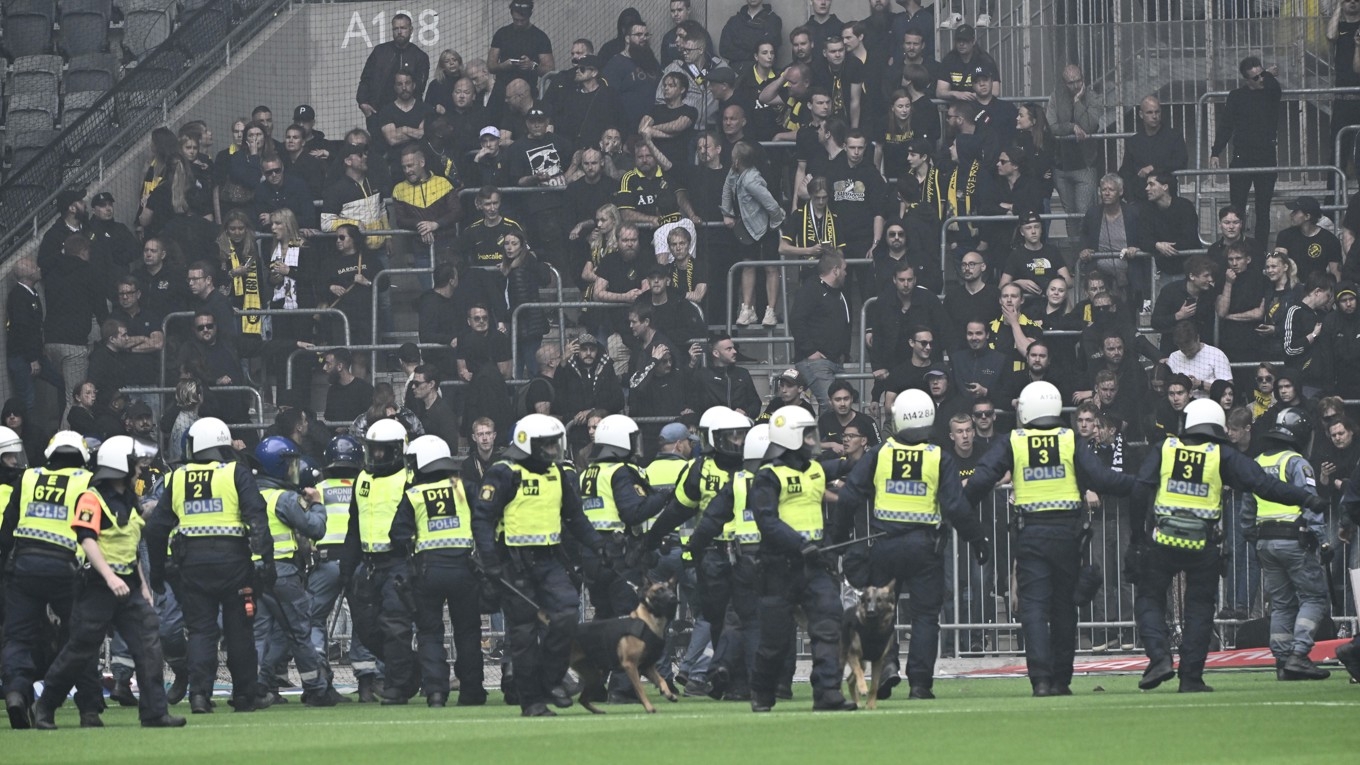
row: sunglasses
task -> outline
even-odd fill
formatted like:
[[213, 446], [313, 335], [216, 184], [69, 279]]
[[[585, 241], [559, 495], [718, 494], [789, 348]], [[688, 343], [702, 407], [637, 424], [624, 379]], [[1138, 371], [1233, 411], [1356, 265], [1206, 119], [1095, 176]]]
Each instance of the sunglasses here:
[[1259, 382], [1273, 382], [1275, 378], [1268, 376], [1258, 376], [1254, 379]]
[[973, 412], [973, 417], [988, 418], [993, 417], [996, 413], [990, 409], [985, 411], [979, 411]]
[[215, 328], [215, 323], [209, 323], [207, 324], [202, 324], [196, 325], [196, 330], [201, 331], [211, 330]]

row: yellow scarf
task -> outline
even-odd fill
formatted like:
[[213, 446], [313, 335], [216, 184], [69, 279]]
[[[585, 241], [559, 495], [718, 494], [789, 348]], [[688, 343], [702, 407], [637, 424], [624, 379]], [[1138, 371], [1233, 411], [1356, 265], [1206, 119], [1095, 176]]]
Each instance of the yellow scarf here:
[[807, 247], [825, 243], [836, 247], [838, 242], [834, 215], [828, 207], [823, 217], [824, 222], [822, 231], [818, 233], [817, 217], [810, 204], [804, 204], [803, 210], [802, 241], [799, 246]]
[[[233, 276], [233, 294], [242, 296], [242, 310], [260, 310], [262, 306], [258, 268], [249, 268], [243, 276]], [[242, 334], [263, 335], [263, 317], [258, 315], [242, 315], [241, 320], [241, 330]], [[248, 259], [243, 259], [238, 251], [235, 243], [229, 242], [229, 263], [232, 271], [242, 267]]]
[[[960, 210], [960, 198], [958, 194], [959, 167], [956, 166], [950, 177], [948, 203], [953, 209], [955, 215], [964, 216], [971, 215], [971, 207], [972, 199], [976, 191], [978, 174], [980, 162], [974, 159], [970, 166], [964, 189], [964, 195], [962, 199], [962, 206]], [[971, 232], [973, 228], [971, 224], [965, 223], [961, 225]]]
[[1258, 390], [1253, 390], [1253, 397], [1252, 406], [1253, 418], [1259, 418], [1269, 409], [1274, 405], [1275, 401], [1273, 393], [1263, 393]]
[[696, 287], [695, 283], [694, 266], [694, 258], [692, 256], [687, 258], [683, 268], [683, 273], [679, 266], [673, 266], [671, 280], [671, 286], [679, 288], [686, 293], [694, 291]]

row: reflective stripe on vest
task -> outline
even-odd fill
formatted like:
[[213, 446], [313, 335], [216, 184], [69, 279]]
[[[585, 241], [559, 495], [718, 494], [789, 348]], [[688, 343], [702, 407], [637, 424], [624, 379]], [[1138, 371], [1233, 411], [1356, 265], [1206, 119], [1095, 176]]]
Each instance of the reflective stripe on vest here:
[[235, 463], [214, 462], [210, 463], [191, 463], [174, 470], [171, 475], [171, 489], [174, 501], [173, 510], [179, 518], [179, 533], [189, 537], [207, 537], [212, 536], [245, 537], [246, 527], [241, 516], [237, 489], [235, 485]]
[[15, 538], [38, 541], [54, 545], [75, 553], [79, 547], [75, 532], [70, 525], [76, 503], [80, 495], [88, 488], [92, 474], [80, 468], [65, 468], [54, 470], [34, 468], [25, 471], [20, 479], [19, 518], [14, 533]]
[[406, 487], [407, 475], [405, 471], [399, 471], [391, 475], [376, 477], [365, 471], [359, 475], [355, 487], [360, 543], [361, 550], [366, 553], [386, 553], [392, 550], [390, 535], [392, 523]]
[[504, 462], [519, 479], [518, 489], [505, 508], [502, 522], [505, 544], [509, 546], [526, 546], [556, 544], [561, 542], [561, 513], [563, 490], [563, 471], [556, 463], [552, 464], [546, 473], [541, 474], [528, 471], [518, 463]]
[[1195, 445], [1185, 444], [1173, 436], [1165, 439], [1161, 448], [1161, 473], [1153, 508], [1155, 515], [1179, 515], [1214, 521], [1220, 518], [1223, 486], [1220, 468], [1221, 448], [1213, 442]]
[[[260, 491], [266, 502], [266, 510], [269, 529], [273, 542], [273, 552], [275, 559], [287, 558], [296, 553], [298, 546], [293, 529], [283, 522], [277, 515], [278, 503], [286, 491], [278, 488], [265, 488]], [[253, 555], [252, 560], [260, 560], [261, 556]]]
[[755, 474], [743, 470], [733, 474], [732, 481], [734, 520], [732, 525], [734, 541], [744, 544], [756, 544], [760, 542], [761, 536], [752, 511], [748, 504], [749, 490]]
[[353, 496], [354, 479], [346, 478], [333, 478], [324, 480], [317, 485], [326, 513], [326, 527], [324, 536], [317, 542], [318, 546], [342, 544], [347, 536], [350, 506]]
[[[691, 462], [684, 459], [660, 456], [646, 466], [646, 474], [650, 485], [655, 492], [673, 491], [677, 486], [681, 477]], [[643, 531], [649, 531], [657, 519], [653, 517], [646, 520], [643, 525]]]
[[110, 509], [100, 493], [94, 489], [84, 492], [96, 498], [105, 517], [112, 521], [109, 526], [98, 531], [97, 543], [106, 562], [115, 573], [121, 576], [131, 576], [135, 573], [138, 560], [138, 547], [145, 522], [144, 518], [134, 509], [129, 512], [128, 521], [122, 526], [117, 525], [117, 517]]
[[[1284, 522], [1294, 524], [1301, 516], [1301, 510], [1298, 506], [1274, 502], [1255, 495], [1257, 506], [1256, 524]], [[1286, 471], [1289, 460], [1294, 457], [1302, 457], [1296, 452], [1285, 450], [1273, 455], [1259, 455], [1256, 460], [1266, 473], [1276, 477], [1283, 482], [1288, 482]]]
[[[698, 464], [700, 470], [699, 485], [700, 495], [697, 501], [691, 498], [682, 490], [675, 493], [676, 499], [685, 507], [699, 510], [691, 523], [686, 525], [691, 532], [711, 501], [731, 479], [731, 473], [718, 465], [715, 460], [705, 456], [690, 464], [690, 471]], [[720, 541], [730, 541], [733, 537], [733, 522], [725, 525], [722, 531], [717, 538]], [[680, 480], [682, 484], [688, 481], [688, 469]]]
[[414, 510], [416, 523], [415, 552], [439, 549], [470, 549], [473, 545], [471, 526], [471, 512], [461, 480], [446, 478], [441, 480], [412, 487], [406, 490], [406, 495]]
[[800, 471], [788, 466], [779, 465], [765, 466], [760, 469], [772, 471], [779, 480], [781, 490], [778, 507], [778, 516], [805, 540], [820, 541], [824, 535], [822, 504], [825, 487], [825, 475], [819, 463], [813, 462], [807, 470]]
[[941, 521], [937, 498], [941, 449], [933, 444], [903, 444], [890, 437], [878, 452], [874, 475], [874, 517], [882, 521], [899, 523], [939, 525]]
[[612, 484], [614, 474], [625, 465], [619, 462], [590, 464], [580, 475], [581, 502], [585, 515], [596, 531], [623, 532], [625, 527], [619, 516]]
[[1016, 510], [1022, 512], [1039, 512], [1073, 510], [1081, 506], [1075, 467], [1075, 434], [1067, 428], [1047, 429], [1016, 429], [1010, 437], [1014, 462], [1012, 476]]

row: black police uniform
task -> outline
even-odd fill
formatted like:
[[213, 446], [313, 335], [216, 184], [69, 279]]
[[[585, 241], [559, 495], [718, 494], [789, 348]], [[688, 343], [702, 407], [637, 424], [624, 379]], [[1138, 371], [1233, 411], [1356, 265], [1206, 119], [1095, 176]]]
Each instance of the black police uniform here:
[[[642, 525], [661, 511], [669, 498], [669, 494], [653, 492], [644, 475], [627, 460], [600, 458], [580, 473], [581, 499], [584, 511], [593, 528], [603, 537], [607, 559], [602, 559], [589, 550], [581, 550], [581, 564], [596, 620], [625, 616], [637, 607], [639, 600], [636, 587], [641, 584], [643, 572], [640, 567], [629, 567], [626, 563], [628, 548], [626, 528]], [[609, 492], [599, 485], [599, 478], [603, 473], [609, 476]], [[617, 469], [610, 470], [610, 465], [620, 465]]]
[[[1084, 517], [1080, 508], [1081, 488], [1125, 497], [1134, 490], [1134, 476], [1109, 470], [1090, 450], [1077, 443], [1073, 433], [1061, 425], [1059, 418], [1041, 418], [993, 444], [978, 464], [964, 491], [970, 505], [983, 499], [1007, 472], [1022, 471], [1029, 465], [1046, 465], [1049, 471], [1073, 466], [1076, 480], [1062, 501], [1070, 505], [1061, 509], [1016, 507], [1015, 536], [1011, 546], [1015, 558], [1020, 602], [1020, 617], [1025, 643], [1027, 670], [1036, 696], [1065, 695], [1069, 694], [1076, 648], [1078, 616], [1074, 593], [1080, 571]], [[1032, 446], [1030, 438], [1056, 438], [1056, 443], [1070, 446]], [[1027, 450], [1017, 455], [1016, 442]], [[1059, 459], [1060, 452], [1069, 447], [1072, 451]]]
[[[578, 619], [578, 595], [560, 558], [561, 528], [565, 528], [586, 547], [601, 552], [604, 542], [591, 526], [582, 509], [575, 472], [568, 467], [528, 457], [518, 462], [503, 460], [488, 468], [473, 503], [473, 526], [475, 545], [489, 579], [507, 581], [535, 604], [503, 587], [501, 594], [509, 648], [520, 705], [525, 715], [551, 714], [543, 705], [567, 671], [572, 636]], [[547, 625], [538, 621], [539, 608], [546, 614]]]

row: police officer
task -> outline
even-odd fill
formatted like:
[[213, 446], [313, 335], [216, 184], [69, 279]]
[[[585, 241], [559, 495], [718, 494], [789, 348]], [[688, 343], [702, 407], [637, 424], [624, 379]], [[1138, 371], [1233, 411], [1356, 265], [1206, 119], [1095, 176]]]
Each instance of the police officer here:
[[[695, 520], [702, 518], [712, 500], [742, 466], [742, 447], [747, 431], [753, 426], [750, 419], [730, 408], [719, 406], [706, 411], [700, 420], [700, 433], [706, 452], [695, 459], [681, 477], [670, 502], [644, 537], [643, 544], [648, 549], [656, 549], [672, 533], [683, 526], [691, 527]], [[726, 612], [731, 598], [731, 560], [725, 555], [706, 555], [698, 560], [698, 589], [700, 612], [710, 626], [711, 638], [716, 651], [721, 642]], [[721, 698], [731, 679], [719, 666], [709, 673], [710, 697]], [[733, 540], [730, 526], [717, 537], [724, 543]], [[688, 535], [682, 532], [682, 543]]]
[[[517, 422], [503, 459], [487, 470], [473, 503], [473, 532], [480, 563], [489, 582], [499, 583], [516, 689], [523, 716], [554, 716], [545, 703], [550, 696], [556, 705], [567, 706], [572, 702], [559, 685], [568, 667], [570, 644], [577, 620], [577, 595], [560, 556], [561, 537], [564, 526], [584, 546], [605, 558], [604, 541], [583, 513], [575, 473], [558, 462], [565, 452], [565, 430], [560, 420], [535, 412]], [[540, 610], [547, 623], [539, 621]]]
[[[1239, 521], [1247, 539], [1253, 539], [1271, 606], [1270, 647], [1276, 659], [1278, 678], [1284, 680], [1320, 680], [1329, 678], [1330, 672], [1315, 665], [1309, 658], [1317, 625], [1330, 613], [1325, 577], [1317, 552], [1326, 532], [1325, 518], [1296, 506], [1253, 496], [1247, 496]], [[1280, 410], [1264, 438], [1264, 451], [1255, 460], [1266, 473], [1316, 495], [1316, 484], [1311, 465], [1298, 450], [1307, 450], [1311, 440], [1312, 426], [1305, 411], [1296, 406]]]
[[[0, 657], [6, 705], [12, 729], [32, 728], [33, 681], [46, 669], [39, 664], [50, 627], [48, 609], [57, 615], [62, 625], [58, 643], [66, 642], [74, 594], [73, 575], [77, 569], [77, 535], [71, 526], [76, 500], [88, 488], [92, 475], [85, 467], [89, 455], [82, 437], [73, 431], [58, 431], [45, 449], [46, 466], [23, 471], [17, 491], [11, 492], [0, 528], [0, 554], [5, 566], [5, 602], [4, 642]], [[76, 704], [81, 713], [81, 727], [102, 727], [99, 715], [105, 705], [94, 662], [88, 662], [73, 679], [77, 689]]]
[[857, 707], [840, 692], [839, 626], [842, 614], [838, 580], [831, 572], [838, 560], [822, 552], [820, 544], [826, 537], [821, 506], [826, 482], [823, 468], [811, 458], [819, 443], [815, 417], [800, 406], [785, 406], [772, 413], [769, 430], [771, 463], [761, 467], [752, 482], [748, 503], [760, 535], [760, 634], [752, 681], [752, 711], [769, 712], [775, 704], [775, 688], [792, 645], [788, 638], [794, 624], [793, 607], [800, 606], [807, 619], [807, 629], [811, 642], [814, 710], [851, 711]]
[[[216, 681], [220, 638], [225, 636], [228, 668], [232, 679], [232, 706], [237, 713], [257, 710], [258, 657], [255, 650], [252, 626], [258, 592], [270, 589], [274, 575], [273, 546], [264, 499], [248, 466], [236, 460], [230, 432], [223, 420], [207, 416], [195, 422], [188, 431], [190, 461], [172, 472], [159, 506], [148, 518], [144, 533], [149, 553], [151, 587], [162, 591], [168, 574], [183, 611], [188, 638], [191, 713], [212, 713], [211, 695]], [[168, 573], [166, 563], [169, 537], [175, 531], [174, 568]]]
[[341, 567], [343, 579], [354, 582], [351, 600], [351, 614], [355, 632], [384, 664], [385, 684], [380, 698], [383, 705], [404, 705], [418, 692], [420, 679], [412, 646], [414, 598], [409, 565], [410, 550], [391, 537], [393, 521], [408, 484], [405, 457], [407, 430], [395, 419], [381, 419], [368, 426], [364, 440], [365, 468], [356, 479]]
[[[1229, 445], [1222, 406], [1205, 398], [1188, 403], [1180, 436], [1169, 436], [1143, 461], [1130, 511], [1131, 545], [1126, 566], [1136, 587], [1135, 609], [1138, 628], [1150, 662], [1138, 685], [1147, 691], [1175, 677], [1165, 617], [1167, 591], [1177, 573], [1185, 572], [1184, 623], [1180, 649], [1180, 693], [1213, 691], [1202, 679], [1212, 633], [1220, 568], [1218, 524], [1225, 484], [1255, 495], [1258, 504], [1263, 500], [1322, 512], [1328, 502], [1303, 488], [1279, 479]], [[1152, 498], [1151, 531], [1146, 508]]]
[[945, 575], [943, 550], [948, 537], [943, 522], [948, 522], [969, 542], [979, 566], [990, 560], [990, 542], [966, 500], [952, 456], [929, 442], [937, 409], [927, 392], [910, 388], [895, 398], [892, 409], [894, 435], [875, 447], [855, 466], [839, 491], [838, 510], [842, 524], [848, 524], [849, 516], [869, 498], [874, 504], [868, 532], [886, 535], [869, 549], [869, 585], [883, 587], [894, 581], [909, 593], [912, 630], [907, 662], [907, 676], [911, 699], [933, 699], [933, 675], [938, 643], [940, 611], [944, 603]]
[[268, 436], [255, 447], [255, 456], [260, 468], [258, 484], [266, 502], [270, 532], [273, 539], [277, 578], [271, 591], [260, 593], [262, 608], [257, 611], [254, 632], [260, 659], [261, 692], [277, 696], [273, 670], [290, 655], [296, 663], [303, 689], [302, 701], [308, 707], [329, 707], [338, 704], [339, 695], [329, 684], [323, 672], [322, 662], [311, 642], [309, 614], [310, 604], [303, 579], [304, 563], [300, 558], [299, 535], [311, 540], [321, 539], [326, 530], [326, 512], [313, 478], [304, 474], [303, 458], [297, 444], [284, 436]]
[[1134, 491], [1134, 476], [1107, 469], [1089, 449], [1078, 449], [1075, 433], [1063, 425], [1061, 394], [1052, 383], [1041, 381], [1027, 384], [1018, 398], [1017, 419], [1020, 425], [1007, 439], [996, 442], [981, 460], [964, 490], [970, 506], [985, 497], [1008, 471], [1012, 474], [1015, 512], [1015, 538], [1013, 542], [1028, 673], [1034, 697], [1069, 695], [1077, 637], [1077, 608], [1074, 592], [1080, 571], [1084, 518], [1082, 511], [1082, 488], [1122, 496]]
[[392, 528], [393, 542], [413, 550], [416, 610], [415, 617], [422, 688], [430, 707], [445, 707], [450, 689], [449, 672], [443, 617], [447, 603], [456, 653], [454, 670], [459, 682], [458, 706], [481, 706], [488, 697], [483, 685], [479, 583], [472, 561], [473, 541], [470, 502], [447, 443], [437, 436], [425, 435], [412, 440], [409, 451], [414, 457], [414, 480], [399, 504]]
[[[306, 582], [309, 599], [311, 642], [325, 669], [328, 681], [333, 689], [333, 672], [329, 666], [327, 629], [333, 609], [344, 589], [340, 569], [340, 559], [349, 525], [354, 482], [364, 465], [363, 448], [359, 440], [348, 434], [331, 438], [323, 454], [325, 478], [317, 485], [326, 514], [326, 528], [323, 537], [314, 544], [314, 560]], [[382, 689], [376, 657], [363, 644], [356, 634], [351, 634], [349, 654], [351, 666], [357, 680], [359, 702], [376, 704]], [[338, 696], [341, 702], [351, 701], [347, 696]]]
[[163, 678], [164, 666], [154, 599], [141, 569], [138, 548], [144, 523], [133, 486], [138, 470], [133, 438], [119, 434], [105, 441], [98, 450], [97, 465], [90, 487], [78, 496], [70, 524], [87, 559], [80, 574], [71, 611], [70, 638], [44, 677], [44, 691], [33, 707], [35, 728], [55, 730], [54, 711], [61, 706], [72, 686], [98, 658], [107, 632], [113, 626], [122, 634], [133, 659], [141, 693], [140, 718], [142, 727], [183, 727], [187, 721], [182, 717], [169, 715]]

